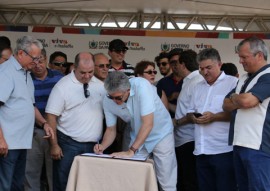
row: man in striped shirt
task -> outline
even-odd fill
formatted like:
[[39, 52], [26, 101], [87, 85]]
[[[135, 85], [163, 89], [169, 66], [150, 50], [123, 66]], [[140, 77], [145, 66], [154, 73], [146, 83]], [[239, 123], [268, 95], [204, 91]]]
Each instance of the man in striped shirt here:
[[109, 70], [109, 72], [115, 71], [119, 71], [123, 72], [130, 78], [135, 76], [134, 73], [134, 67], [130, 64], [129, 64], [124, 61], [126, 52], [128, 49], [128, 48], [124, 42], [122, 40], [118, 39], [114, 39], [109, 43], [108, 54], [111, 58], [110, 62], [111, 66]]
[[[32, 145], [32, 149], [27, 151], [26, 174], [25, 191], [34, 190], [40, 190], [40, 187], [42, 187], [40, 179], [42, 172], [43, 167], [43, 163], [45, 162], [46, 172], [49, 190], [52, 190], [52, 160], [50, 154], [49, 144], [47, 140], [43, 138], [45, 134], [42, 127], [36, 124], [35, 125], [33, 138]], [[45, 115], [45, 109], [47, 102], [49, 96], [51, 91], [54, 86], [64, 75], [57, 70], [47, 69], [47, 60], [46, 53], [45, 49], [41, 49], [41, 58], [32, 70], [31, 76], [33, 80], [35, 89], [34, 93], [35, 99], [35, 104], [38, 109], [43, 116]]]
[[[126, 52], [127, 52], [128, 48], [124, 42], [122, 40], [118, 39], [113, 39], [109, 44], [108, 50], [108, 54], [111, 58], [110, 62], [111, 66], [110, 65], [109, 73], [115, 71], [120, 71], [124, 73], [130, 78], [135, 77], [134, 71], [134, 67], [130, 64], [129, 64], [124, 61]], [[124, 121], [119, 118], [118, 117], [117, 124], [117, 136], [116, 140], [111, 148], [113, 151], [117, 151], [126, 150], [129, 148], [130, 137], [129, 132], [130, 134], [130, 126], [128, 122], [127, 125]]]

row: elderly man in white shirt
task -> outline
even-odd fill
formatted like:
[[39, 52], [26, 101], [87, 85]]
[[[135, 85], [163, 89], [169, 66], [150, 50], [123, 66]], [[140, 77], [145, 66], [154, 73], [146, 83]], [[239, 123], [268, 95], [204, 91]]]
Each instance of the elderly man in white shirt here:
[[234, 77], [226, 75], [220, 69], [221, 65], [222, 65], [219, 53], [216, 49], [212, 48], [208, 49], [205, 49], [200, 52], [197, 57], [200, 72], [204, 79], [195, 86], [189, 108], [187, 113], [193, 113], [195, 112], [203, 114], [199, 118], [192, 114], [189, 115], [194, 124], [195, 122], [195, 148], [194, 153], [196, 156], [197, 170], [199, 190], [202, 191], [231, 191], [236, 189], [236, 183], [234, 174], [232, 146], [228, 146], [229, 123], [230, 117], [230, 113], [223, 111], [222, 107], [224, 98], [236, 85], [238, 80]]

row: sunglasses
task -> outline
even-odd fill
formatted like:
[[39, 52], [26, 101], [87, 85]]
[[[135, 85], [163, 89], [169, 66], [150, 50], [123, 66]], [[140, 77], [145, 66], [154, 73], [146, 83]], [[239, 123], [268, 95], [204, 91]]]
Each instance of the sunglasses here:
[[165, 62], [160, 62], [162, 63], [157, 63], [157, 65], [159, 68], [162, 64], [162, 66], [165, 66], [169, 63]]
[[145, 71], [142, 73], [146, 73], [150, 75], [154, 74], [155, 76], [157, 73], [157, 71], [155, 70], [151, 71], [150, 69], [149, 71]]
[[90, 95], [90, 93], [88, 89], [87, 89], [89, 85], [87, 84], [89, 83], [85, 83], [84, 85], [83, 83], [84, 94], [85, 98], [88, 98]]
[[113, 49], [112, 51], [116, 52], [118, 54], [122, 53], [125, 54], [127, 50], [126, 49], [118, 50]]
[[68, 67], [68, 64], [65, 62], [53, 62], [52, 64], [56, 65], [55, 66]]
[[121, 101], [122, 101], [123, 97], [123, 95], [121, 96], [115, 96], [115, 97], [108, 94], [107, 93], [107, 97], [112, 100]]
[[97, 65], [94, 65], [100, 68], [110, 68], [111, 64], [101, 64]]

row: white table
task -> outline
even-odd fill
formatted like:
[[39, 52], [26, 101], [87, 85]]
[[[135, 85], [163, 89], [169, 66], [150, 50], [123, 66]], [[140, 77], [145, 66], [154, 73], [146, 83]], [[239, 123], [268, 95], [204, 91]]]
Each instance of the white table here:
[[158, 191], [157, 182], [153, 165], [153, 162], [149, 161], [141, 162], [143, 161], [136, 161], [126, 160], [107, 158], [91, 157], [85, 156], [77, 156], [74, 160], [70, 172], [66, 191]]

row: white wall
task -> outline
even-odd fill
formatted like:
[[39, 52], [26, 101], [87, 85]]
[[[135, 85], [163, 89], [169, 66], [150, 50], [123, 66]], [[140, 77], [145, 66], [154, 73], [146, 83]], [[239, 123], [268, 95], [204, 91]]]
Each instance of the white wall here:
[[[166, 37], [131, 36], [96, 35], [86, 34], [62, 34], [61, 28], [56, 28], [55, 33], [44, 33], [22, 32], [9, 32], [1, 31], [0, 35], [4, 35], [10, 38], [12, 42], [12, 47], [15, 47], [16, 39], [24, 35], [31, 35], [41, 40], [46, 48], [48, 56], [55, 51], [61, 51], [67, 54], [69, 61], [73, 62], [76, 54], [82, 51], [88, 51], [92, 53], [102, 52], [107, 54], [107, 50], [108, 44], [112, 39], [119, 38], [126, 42], [128, 47], [130, 48], [127, 52], [125, 61], [135, 66], [136, 63], [144, 59], [154, 61], [155, 56], [157, 56], [165, 46], [171, 48], [181, 47], [185, 49], [192, 49], [198, 52], [204, 48], [209, 47], [217, 48], [221, 56], [222, 62], [232, 62], [236, 64], [239, 70], [240, 74], [244, 73], [242, 67], [239, 63], [238, 55], [235, 52], [235, 48], [240, 41], [241, 40], [235, 40], [231, 37], [228, 39], [220, 39], [198, 38], [188, 38]], [[269, 40], [265, 40], [269, 47], [270, 42]], [[162, 75], [157, 75], [158, 80]]]

